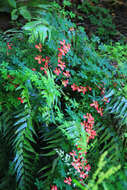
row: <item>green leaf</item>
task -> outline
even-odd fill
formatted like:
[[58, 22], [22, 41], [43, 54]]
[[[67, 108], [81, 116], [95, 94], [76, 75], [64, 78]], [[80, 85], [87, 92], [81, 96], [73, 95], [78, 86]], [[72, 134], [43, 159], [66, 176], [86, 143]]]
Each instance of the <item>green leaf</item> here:
[[42, 171], [50, 168], [51, 166], [51, 164], [47, 164], [47, 165], [40, 169], [39, 172], [43, 172]]
[[8, 0], [9, 5], [14, 8], [16, 8], [16, 1], [14, 0]]
[[11, 19], [13, 20], [17, 20], [18, 16], [17, 11], [17, 9], [13, 9], [11, 12]]
[[23, 6], [19, 8], [19, 11], [22, 16], [27, 20], [30, 21], [31, 19], [32, 18], [30, 13], [26, 6]]
[[56, 154], [56, 151], [51, 151], [51, 152], [43, 154], [39, 154], [42, 156], [51, 156]]
[[33, 42], [38, 40], [44, 44], [45, 41], [48, 36], [49, 41], [51, 37], [51, 28], [49, 24], [46, 20], [36, 20], [38, 21], [34, 21], [30, 22], [23, 26], [23, 29], [29, 32], [30, 37], [29, 38], [29, 42]]

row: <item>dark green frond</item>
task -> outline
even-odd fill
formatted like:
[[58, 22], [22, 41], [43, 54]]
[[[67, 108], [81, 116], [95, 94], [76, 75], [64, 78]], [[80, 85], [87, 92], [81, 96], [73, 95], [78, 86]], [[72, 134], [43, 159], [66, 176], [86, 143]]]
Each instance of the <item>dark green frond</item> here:
[[30, 189], [33, 183], [34, 179], [34, 173], [35, 169], [34, 166], [34, 162], [36, 158], [36, 153], [32, 145], [32, 143], [36, 143], [35, 142], [33, 135], [35, 132], [32, 123], [32, 119], [30, 114], [30, 110], [24, 110], [23, 108], [22, 113], [15, 115], [16, 121], [13, 126], [16, 129], [15, 134], [15, 138], [13, 142], [13, 146], [15, 147], [15, 157], [13, 161], [13, 162], [15, 169], [16, 175], [16, 179], [18, 183], [19, 189], [23, 190]]

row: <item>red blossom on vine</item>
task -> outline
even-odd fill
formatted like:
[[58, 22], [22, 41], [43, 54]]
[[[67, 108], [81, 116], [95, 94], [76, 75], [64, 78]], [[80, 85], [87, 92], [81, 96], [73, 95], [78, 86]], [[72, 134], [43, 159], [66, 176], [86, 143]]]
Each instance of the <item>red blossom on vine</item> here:
[[69, 72], [70, 71], [67, 71], [63, 72], [63, 75], [67, 77], [68, 78], [71, 76]]
[[104, 96], [103, 100], [104, 102], [105, 104], [105, 102], [108, 103], [109, 103], [109, 99]]
[[71, 181], [72, 181], [71, 177], [67, 177], [69, 178], [65, 178], [64, 183], [68, 183], [66, 184], [71, 185]]
[[64, 85], [65, 88], [68, 84], [68, 80], [62, 80], [62, 84]]
[[58, 67], [62, 68], [61, 69], [61, 70], [65, 70], [64, 69], [66, 66], [64, 62], [60, 62], [62, 63], [58, 64]]
[[75, 91], [79, 88], [78, 87], [74, 82], [73, 85], [71, 85], [72, 90]]
[[39, 50], [40, 53], [42, 50], [42, 46], [40, 42], [38, 45], [35, 45], [35, 48]]
[[99, 108], [97, 111], [102, 117], [103, 115], [103, 108]]
[[12, 44], [13, 46], [12, 42], [11, 45], [8, 41], [7, 46], [9, 50], [12, 49]]
[[61, 72], [59, 68], [56, 68], [53, 72], [57, 75], [59, 75]]
[[34, 59], [38, 61], [38, 64], [41, 64], [42, 58], [42, 57], [43, 56], [39, 55], [34, 58]]
[[20, 97], [16, 98], [19, 100], [20, 100], [21, 103], [23, 103], [23, 99]]
[[57, 190], [57, 186], [55, 185], [54, 184], [51, 188], [51, 190]]
[[98, 110], [99, 105], [97, 101], [93, 101], [93, 103], [89, 105], [92, 107], [95, 107], [96, 110]]

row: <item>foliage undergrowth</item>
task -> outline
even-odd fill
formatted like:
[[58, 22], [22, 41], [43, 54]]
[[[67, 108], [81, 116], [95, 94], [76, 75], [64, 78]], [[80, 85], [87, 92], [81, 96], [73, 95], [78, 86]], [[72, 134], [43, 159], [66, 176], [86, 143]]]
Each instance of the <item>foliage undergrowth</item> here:
[[[0, 164], [1, 168], [0, 181], [0, 189], [12, 190], [41, 189], [51, 190], [62, 189], [60, 190], [83, 189], [126, 189], [126, 175], [127, 169], [125, 164], [127, 151], [126, 146], [126, 127], [127, 123], [126, 118], [127, 114], [126, 85], [126, 73], [125, 69], [126, 65], [125, 59], [120, 54], [116, 57], [116, 50], [127, 47], [119, 44], [114, 47], [102, 44], [99, 38], [95, 36], [90, 40], [85, 32], [83, 27], [78, 27], [70, 21], [69, 17], [73, 16], [67, 12], [66, 16], [62, 11], [55, 10], [58, 4], [54, 4], [53, 8], [49, 7], [48, 11], [44, 11], [44, 6], [39, 6], [40, 10], [37, 17], [27, 22], [21, 31], [22, 35], [20, 39], [18, 32], [14, 33], [10, 38], [6, 33], [2, 34], [0, 41]], [[117, 61], [119, 64], [114, 66], [113, 61]], [[111, 185], [117, 179], [117, 184]], [[64, 2], [64, 6], [71, 5]], [[124, 126], [122, 132], [120, 126]]]

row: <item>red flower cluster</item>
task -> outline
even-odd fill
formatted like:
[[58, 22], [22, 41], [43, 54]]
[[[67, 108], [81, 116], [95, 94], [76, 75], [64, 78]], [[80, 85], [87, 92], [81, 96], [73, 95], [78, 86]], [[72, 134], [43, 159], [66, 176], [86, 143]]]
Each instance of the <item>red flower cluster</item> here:
[[[41, 55], [37, 55], [34, 59], [38, 61], [38, 64], [42, 64], [42, 62], [45, 62], [43, 66], [44, 67], [40, 67], [40, 70], [43, 70], [46, 75], [47, 73], [46, 69], [47, 70], [49, 66], [48, 64], [51, 62], [49, 60], [50, 58], [46, 56], [46, 58], [42, 58], [42, 56]], [[35, 49], [36, 48], [40, 51], [38, 52], [42, 52], [42, 46], [40, 42], [38, 45], [35, 45]], [[37, 69], [33, 68], [32, 67], [32, 71], [35, 71]]]
[[70, 49], [70, 44], [65, 45], [67, 44], [65, 44], [65, 40], [61, 41], [60, 42], [61, 46], [62, 45], [59, 49], [58, 47], [59, 52], [58, 57], [61, 57], [62, 59], [62, 55], [65, 56], [68, 52]]
[[[76, 145], [77, 149], [77, 151], [81, 151], [77, 153], [73, 149], [71, 153], [70, 151], [70, 155], [71, 155], [73, 159], [72, 166], [76, 169], [79, 174], [80, 180], [82, 183], [83, 179], [84, 179], [88, 177], [88, 172], [90, 171], [91, 167], [87, 162], [87, 161], [84, 156], [84, 154], [87, 154], [86, 150], [83, 150], [83, 148], [81, 148], [81, 145]], [[94, 129], [93, 131], [94, 119], [90, 113], [87, 113], [87, 114], [83, 116], [85, 120], [81, 123], [81, 127], [83, 126], [88, 135], [87, 138], [87, 142], [88, 144], [90, 139], [94, 139], [96, 135], [96, 131]]]
[[[77, 145], [77, 151], [81, 151], [77, 153], [73, 149], [70, 153], [73, 159], [72, 166], [76, 169], [79, 174], [80, 181], [88, 177], [88, 172], [90, 171], [91, 167], [87, 162], [83, 155], [88, 153], [85, 151], [87, 150], [83, 150], [82, 145]], [[63, 84], [65, 88], [68, 85], [69, 81], [68, 77], [69, 78], [71, 76], [68, 70], [65, 70], [66, 66], [66, 64], [62, 59], [68, 52], [70, 49], [70, 44], [66, 44], [65, 41], [66, 40], [60, 41], [61, 48], [58, 48], [59, 53], [58, 54], [58, 64], [54, 71], [53, 72], [58, 76], [61, 74], [59, 73], [63, 74], [62, 84]], [[84, 129], [87, 133], [87, 142], [88, 144], [90, 139], [94, 139], [96, 135], [96, 131], [94, 129], [93, 131], [94, 119], [90, 113], [87, 113], [87, 114], [83, 116], [85, 120], [81, 123], [81, 127], [83, 126]], [[38, 64], [42, 64], [42, 62], [45, 62], [44, 66], [39, 68], [41, 69], [39, 70], [44, 70], [44, 71], [46, 75], [46, 70], [47, 70], [49, 66], [48, 67], [49, 59], [51, 58], [46, 57], [45, 59], [40, 55], [39, 55], [34, 58], [38, 61]], [[71, 87], [73, 91], [77, 91], [83, 93], [85, 96], [85, 93], [92, 90], [92, 88], [88, 86], [82, 87], [84, 86], [77, 86], [74, 82], [71, 86]], [[97, 101], [93, 101], [93, 103], [89, 105], [96, 108], [97, 112], [102, 116], [103, 115], [102, 110], [103, 112], [103, 108], [99, 108], [99, 105]], [[71, 185], [72, 180], [71, 177], [66, 177], [64, 181], [65, 184]], [[39, 42], [39, 45], [35, 45], [35, 49], [36, 47], [39, 51], [40, 53], [42, 50], [42, 46]], [[101, 94], [104, 94], [105, 90], [103, 87], [103, 85], [100, 86], [96, 86], [101, 90]], [[57, 190], [57, 186], [55, 185], [54, 184], [51, 188], [51, 190]], [[108, 102], [108, 98], [107, 100], [104, 96], [104, 101]], [[24, 101], [19, 97], [18, 99], [21, 101]], [[34, 71], [37, 69], [33, 68], [31, 69]], [[73, 32], [73, 28], [69, 30]]]
[[18, 101], [19, 99], [21, 103], [23, 103], [23, 99], [20, 97], [18, 97]]
[[83, 119], [88, 119], [86, 120], [88, 121], [84, 120], [84, 122], [80, 124], [83, 126], [84, 126], [85, 131], [87, 132], [89, 136], [88, 135], [87, 141], [88, 143], [90, 139], [94, 139], [96, 135], [96, 131], [94, 129], [93, 131], [94, 119], [91, 114], [87, 113], [87, 115], [82, 116], [85, 118]]
[[92, 105], [91, 103], [90, 106], [95, 108], [100, 115], [103, 116], [103, 108], [99, 108], [99, 105], [97, 101], [93, 101]]
[[[66, 67], [65, 62], [62, 61], [62, 57], [66, 55], [68, 52], [70, 48], [70, 44], [65, 45], [67, 44], [65, 44], [65, 40], [61, 41], [60, 40], [61, 47], [57, 49], [59, 50], [58, 57], [58, 68], [54, 68], [56, 69], [53, 71], [56, 75], [59, 75], [61, 73], [67, 78], [69, 78], [71, 76], [69, 72], [69, 71], [66, 70], [66, 71], [62, 73], [62, 72]], [[70, 80], [62, 80], [62, 83], [64, 86], [65, 87], [68, 85], [69, 81]]]
[[[44, 70], [44, 73], [47, 74], [46, 70], [47, 70], [49, 66], [47, 65], [51, 62], [50, 61], [49, 62], [50, 58], [46, 56], [45, 60], [44, 57], [43, 59], [41, 55], [39, 55], [34, 58], [34, 59], [38, 61], [38, 64], [42, 64], [40, 63], [45, 62], [43, 67], [40, 67], [40, 70]], [[31, 69], [34, 71], [37, 69], [33, 68]]]
[[[55, 74], [58, 75], [61, 73], [61, 69], [63, 71], [66, 67], [65, 62], [62, 61], [62, 56], [65, 56], [68, 52], [70, 48], [70, 44], [65, 45], [67, 44], [65, 44], [65, 40], [61, 41], [60, 40], [61, 47], [57, 49], [59, 50], [58, 57], [58, 67], [60, 68], [56, 68], [54, 71]], [[70, 76], [69, 74], [68, 76]]]
[[44, 67], [40, 67], [40, 70], [44, 70], [44, 73], [47, 74], [47, 73], [46, 69], [47, 70], [49, 66], [48, 64], [51, 62], [49, 61], [50, 59], [51, 58], [46, 56], [45, 60], [43, 57], [42, 61], [45, 62], [44, 65]]
[[14, 44], [10, 44], [8, 41], [7, 45], [8, 49], [12, 49], [12, 45]]
[[[61, 41], [60, 40], [61, 47], [57, 49], [59, 50], [58, 57], [58, 68], [54, 68], [56, 69], [53, 71], [56, 75], [59, 75], [66, 67], [65, 62], [62, 61], [62, 56], [65, 56], [68, 52], [70, 48], [70, 44], [67, 44], [66, 46], [65, 40]], [[47, 70], [49, 66], [47, 65], [50, 63], [49, 59], [51, 58], [47, 57], [44, 60], [44, 57], [43, 59], [41, 55], [37, 55], [34, 59], [38, 61], [38, 64], [42, 64], [42, 62], [45, 62], [44, 66], [39, 68], [41, 69], [39, 70], [43, 70], [45, 73], [46, 74], [47, 74], [46, 70]], [[35, 49], [36, 47], [39, 51], [40, 53], [42, 50], [42, 46], [40, 43], [37, 45], [35, 45]], [[63, 71], [63, 75], [68, 78], [70, 77], [70, 75], [69, 71], [65, 71], [64, 73]], [[65, 87], [67, 86], [68, 82], [68, 80], [63, 80], [62, 83]], [[34, 71], [37, 69], [33, 68], [32, 67], [32, 71]]]
[[74, 82], [73, 85], [71, 85], [72, 90], [75, 91], [82, 92], [85, 96], [85, 94], [88, 90], [91, 91], [92, 89], [92, 88], [88, 86], [89, 87], [85, 86], [87, 87], [79, 86], [77, 86]]
[[9, 51], [8, 50], [11, 50], [12, 48], [12, 44], [13, 46], [12, 42], [11, 45], [8, 41], [7, 46], [7, 56], [9, 55]]
[[58, 64], [59, 62], [58, 67], [60, 67], [61, 71], [62, 69], [63, 71], [66, 66], [64, 61], [63, 63], [62, 61], [58, 59]]
[[[87, 164], [87, 160], [84, 158], [83, 153], [80, 153], [76, 154], [76, 151], [72, 150], [72, 152], [70, 152], [71, 157], [72, 155], [73, 160], [72, 165], [77, 171], [78, 172], [81, 179], [84, 179], [88, 177], [88, 172], [89, 172], [91, 168], [89, 164]], [[78, 146], [77, 150], [79, 150], [79, 148]], [[81, 148], [80, 148], [81, 151], [83, 149]], [[86, 152], [85, 153], [86, 155]]]

